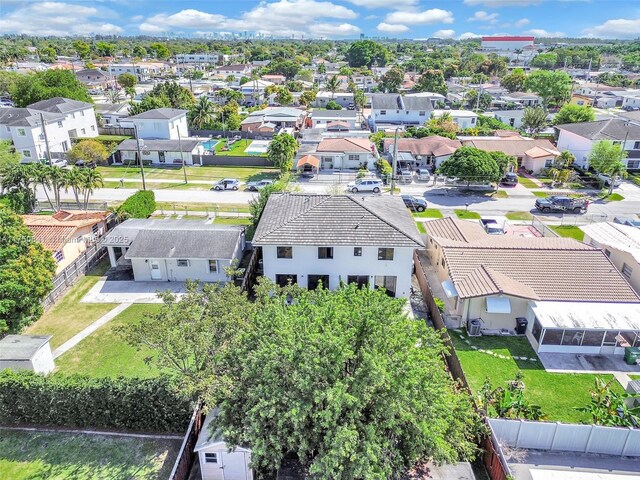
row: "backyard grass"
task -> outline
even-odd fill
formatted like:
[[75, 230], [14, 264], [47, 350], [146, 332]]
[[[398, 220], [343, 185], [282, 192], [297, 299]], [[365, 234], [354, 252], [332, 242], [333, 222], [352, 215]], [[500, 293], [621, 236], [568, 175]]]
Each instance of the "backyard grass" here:
[[13, 480], [40, 479], [121, 479], [125, 478], [146, 479], [168, 478], [180, 447], [180, 440], [135, 438], [55, 432], [33, 432], [6, 430], [0, 429], [0, 478]]
[[132, 136], [124, 135], [99, 135], [96, 137], [92, 138], [92, 140], [100, 141], [105, 142], [115, 142], [120, 143], [125, 140], [133, 138]]
[[524, 187], [533, 189], [534, 188], [539, 188], [539, 185], [530, 179], [526, 177], [520, 176], [518, 176], [518, 183], [524, 186]]
[[424, 224], [424, 222], [416, 222], [416, 225], [419, 232], [423, 234], [426, 234], [426, 230]]
[[234, 225], [251, 225], [251, 219], [246, 217], [226, 217], [216, 216], [213, 223], [215, 224]]
[[242, 139], [237, 141], [232, 144], [229, 150], [223, 150], [223, 148], [227, 143], [223, 141], [218, 142], [215, 146], [216, 155], [225, 156], [265, 156], [265, 154], [245, 153], [246, 148], [250, 145], [252, 141], [247, 139]]
[[461, 219], [466, 219], [471, 220], [478, 219], [482, 218], [480, 214], [476, 212], [465, 210], [457, 209], [453, 211], [455, 212], [455, 214]]
[[71, 374], [75, 373], [97, 377], [114, 377], [119, 376], [145, 378], [154, 377], [160, 374], [159, 370], [151, 364], [147, 366], [145, 359], [151, 352], [146, 349], [138, 350], [127, 343], [116, 331], [116, 327], [121, 326], [139, 319], [145, 313], [154, 313], [160, 310], [161, 304], [134, 304], [122, 312], [108, 323], [97, 330], [70, 350], [56, 359], [56, 372]]
[[184, 210], [199, 211], [222, 212], [231, 212], [235, 213], [238, 212], [249, 213], [249, 209], [248, 204], [244, 203], [214, 204], [207, 202], [198, 203], [194, 202], [189, 203], [187, 202], [183, 203], [177, 202], [156, 202], [156, 210], [164, 211], [174, 214], [174, 207], [177, 213]]
[[625, 197], [620, 194], [616, 193], [612, 193], [611, 195], [605, 195], [605, 196], [601, 198], [606, 202], [616, 201], [620, 201], [624, 200]]
[[506, 191], [502, 190], [497, 190], [491, 195], [493, 199], [494, 198], [508, 198], [508, 194]]
[[433, 218], [438, 219], [443, 218], [442, 212], [438, 209], [426, 209], [425, 211], [421, 212], [413, 212], [413, 216], [419, 218]]
[[[523, 373], [523, 380], [525, 384], [525, 398], [532, 403], [540, 406], [547, 420], [571, 423], [590, 423], [591, 419], [587, 413], [579, 412], [574, 408], [587, 405], [590, 400], [589, 390], [594, 386], [595, 378], [600, 377], [608, 381], [613, 379], [612, 375], [550, 373], [545, 370], [526, 338], [497, 336], [468, 337], [455, 331], [449, 331], [468, 382], [473, 392], [477, 393], [488, 376], [494, 387], [506, 387], [506, 382], [513, 379], [519, 370]], [[488, 350], [500, 355], [512, 357], [506, 360], [471, 348], [463, 339], [468, 340], [479, 349]], [[614, 381], [611, 388], [622, 392], [622, 387]], [[535, 358], [536, 362], [512, 358], [517, 357]]]
[[584, 241], [584, 232], [577, 226], [562, 225], [558, 226], [550, 225], [548, 226], [560, 236], [565, 237], [572, 238], [579, 241]]
[[532, 220], [533, 216], [530, 212], [522, 211], [516, 211], [514, 212], [509, 212], [505, 214], [505, 217], [510, 220], [517, 221], [525, 221]]
[[[240, 166], [190, 166], [186, 168], [188, 179], [195, 180], [204, 180], [213, 182], [225, 178], [233, 178], [243, 181], [253, 181], [263, 179], [275, 179], [279, 174], [279, 170], [274, 168], [264, 167]], [[150, 181], [155, 179], [174, 180], [178, 184], [183, 181], [183, 173], [182, 168], [166, 166], [168, 167], [144, 167], [145, 180]], [[141, 177], [139, 168], [135, 166], [101, 166], [97, 168], [104, 178], [126, 179], [140, 179]]]
[[65, 295], [36, 322], [27, 328], [24, 333], [34, 335], [48, 334], [53, 336], [50, 343], [53, 350], [115, 307], [115, 304], [81, 304], [80, 301], [84, 296], [98, 281], [110, 266], [108, 258], [104, 258], [88, 275], [83, 277], [71, 288], [67, 291]]

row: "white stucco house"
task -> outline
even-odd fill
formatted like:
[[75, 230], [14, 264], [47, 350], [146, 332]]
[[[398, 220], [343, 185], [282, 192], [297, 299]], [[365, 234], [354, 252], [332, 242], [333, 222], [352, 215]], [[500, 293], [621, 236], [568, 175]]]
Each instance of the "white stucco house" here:
[[129, 164], [133, 162], [138, 162], [138, 149], [139, 147], [142, 161], [160, 165], [182, 164], [183, 160], [186, 165], [199, 165], [200, 160], [199, 156], [204, 154], [205, 150], [200, 140], [189, 138], [182, 138], [178, 140], [164, 140], [128, 139], [119, 144], [117, 148], [118, 155], [114, 163]]
[[167, 108], [154, 109], [129, 117], [127, 120], [133, 123], [137, 132], [137, 137], [143, 139], [168, 139], [177, 140], [179, 137], [184, 138], [188, 137], [187, 110]]
[[21, 370], [27, 370], [42, 374], [47, 374], [53, 371], [55, 367], [51, 349], [49, 343], [52, 335], [8, 335], [0, 341], [0, 370], [9, 369], [16, 371]]
[[524, 319], [524, 333], [536, 352], [598, 354], [623, 354], [626, 346], [640, 346], [640, 299], [623, 276], [601, 250], [569, 238], [501, 236], [488, 235], [479, 223], [450, 217], [426, 222], [426, 251], [419, 254], [421, 267], [443, 293], [445, 305], [444, 320], [448, 327], [460, 328], [477, 323], [483, 335], [514, 334]]
[[61, 97], [55, 97], [50, 99], [37, 102], [28, 106], [29, 109], [63, 115], [64, 119], [63, 124], [70, 138], [92, 138], [98, 136], [97, 123], [93, 104]]
[[436, 103], [442, 100], [444, 97], [438, 94], [432, 94], [432, 96], [404, 96], [397, 94], [372, 94], [371, 99], [371, 105], [370, 124], [374, 131], [382, 130], [391, 126], [421, 126], [431, 118], [431, 113], [436, 107]]
[[511, 92], [500, 96], [500, 100], [509, 103], [514, 103], [519, 104], [526, 107], [534, 107], [538, 106], [542, 104], [542, 99], [540, 96], [533, 93], [525, 92]]
[[326, 128], [327, 125], [333, 122], [341, 122], [346, 123], [349, 129], [356, 129], [357, 113], [353, 110], [313, 110], [309, 116], [312, 128]]
[[222, 435], [212, 427], [212, 422], [215, 417], [215, 410], [211, 410], [205, 420], [194, 449], [198, 456], [202, 480], [253, 480], [253, 471], [250, 466], [251, 460], [251, 451], [248, 447], [238, 446], [230, 451]]
[[489, 114], [493, 115], [497, 120], [505, 124], [517, 129], [521, 128], [523, 121], [524, 109], [513, 109], [511, 110], [500, 110], [489, 112]]
[[462, 129], [466, 129], [476, 127], [477, 123], [478, 116], [475, 112], [468, 110], [451, 110], [437, 109], [432, 112], [432, 118], [438, 118], [444, 115], [450, 115], [452, 120]]
[[153, 281], [162, 282], [196, 280], [203, 282], [225, 282], [229, 281], [224, 269], [230, 265], [234, 259], [241, 259], [245, 246], [245, 232], [243, 227], [223, 226], [183, 220], [131, 219], [122, 223], [110, 231], [103, 239], [103, 244], [107, 249], [112, 267], [130, 264], [135, 281]]
[[320, 282], [325, 288], [336, 289], [343, 283], [355, 283], [362, 288], [382, 288], [392, 297], [406, 297], [410, 295], [413, 252], [424, 244], [412, 217], [399, 196], [381, 196], [319, 195], [275, 193], [270, 196], [251, 244], [262, 249], [264, 275], [282, 286], [291, 282], [310, 289], [317, 288]]
[[357, 170], [363, 166], [369, 170], [373, 170], [377, 155], [377, 151], [375, 145], [367, 138], [339, 137], [341, 138], [323, 138], [316, 147], [315, 155], [320, 158], [320, 169]]
[[[2, 108], [0, 112], [0, 140], [12, 141], [15, 149], [21, 156], [21, 162], [36, 162], [47, 157], [47, 141], [53, 158], [57, 154], [62, 154], [71, 148], [71, 142], [68, 131], [65, 127], [64, 120], [65, 115], [39, 111], [27, 108]], [[46, 141], [43, 131], [43, 119], [47, 135]]]
[[129, 111], [130, 105], [127, 103], [120, 103], [116, 104], [96, 104], [96, 110], [102, 118], [103, 125], [120, 126], [124, 128], [133, 128], [133, 123], [128, 120], [129, 116]]
[[327, 103], [333, 101], [344, 108], [348, 107], [349, 105], [354, 103], [354, 97], [353, 93], [349, 92], [339, 92], [321, 91], [316, 94], [316, 97], [314, 103], [314, 107], [326, 107]]
[[568, 150], [576, 157], [575, 164], [583, 168], [588, 168], [588, 157], [595, 143], [601, 141], [608, 141], [621, 144], [628, 156], [623, 161], [626, 165], [628, 170], [635, 170], [640, 169], [640, 125], [620, 118], [604, 119], [591, 122], [576, 123], [556, 126], [558, 133], [557, 150]]

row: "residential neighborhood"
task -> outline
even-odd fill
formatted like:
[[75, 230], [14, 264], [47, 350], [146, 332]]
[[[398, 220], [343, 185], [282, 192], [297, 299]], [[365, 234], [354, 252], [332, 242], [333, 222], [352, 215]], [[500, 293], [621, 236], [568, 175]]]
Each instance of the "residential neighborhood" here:
[[235, 2], [96, 2], [35, 0], [2, 4], [0, 19], [0, 479], [338, 480], [625, 480], [640, 477], [640, 22], [633, 1], [501, 1], [250, 0]]

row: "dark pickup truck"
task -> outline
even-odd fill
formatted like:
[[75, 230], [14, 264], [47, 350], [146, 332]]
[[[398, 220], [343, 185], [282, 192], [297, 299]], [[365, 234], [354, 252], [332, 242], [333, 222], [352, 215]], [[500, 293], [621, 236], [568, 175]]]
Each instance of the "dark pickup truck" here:
[[586, 213], [589, 204], [589, 200], [585, 198], [573, 198], [562, 196], [549, 196], [551, 197], [537, 199], [535, 205], [536, 209], [544, 213], [555, 212], [569, 212], [577, 214], [582, 213]]

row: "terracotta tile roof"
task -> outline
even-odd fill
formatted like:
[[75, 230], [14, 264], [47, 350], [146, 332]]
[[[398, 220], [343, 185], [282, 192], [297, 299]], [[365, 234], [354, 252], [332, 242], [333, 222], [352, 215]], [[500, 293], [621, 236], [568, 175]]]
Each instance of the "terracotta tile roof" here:
[[537, 158], [546, 157], [550, 155], [557, 155], [560, 153], [554, 149], [553, 150], [537, 146], [533, 147], [525, 152], [526, 155], [532, 158]]
[[77, 229], [75, 226], [57, 225], [27, 225], [33, 234], [35, 240], [43, 245], [48, 250], [55, 252], [61, 250], [64, 246], [73, 236]]
[[494, 139], [480, 138], [482, 139], [464, 139], [461, 143], [465, 146], [471, 146], [486, 151], [497, 151], [505, 153], [507, 155], [520, 157], [524, 156], [526, 152], [534, 147], [538, 147], [547, 149], [555, 155], [561, 154], [548, 139], [527, 139], [515, 137], [497, 137]]
[[106, 211], [93, 211], [89, 212], [85, 211], [67, 210], [60, 210], [51, 216], [55, 219], [59, 221], [65, 221], [88, 220], [104, 220], [111, 215]]
[[328, 138], [322, 140], [319, 144], [316, 151], [321, 152], [372, 152], [372, 145], [370, 140], [365, 138]]
[[[398, 139], [398, 152], [408, 152], [414, 155], [431, 155], [438, 156], [449, 155], [453, 153], [462, 145], [460, 141], [447, 138], [441, 136], [436, 135], [432, 136], [420, 138], [402, 138]], [[394, 150], [394, 138], [389, 138], [384, 141], [385, 152]]]
[[54, 252], [60, 250], [68, 240], [74, 236], [76, 231], [80, 228], [93, 225], [106, 220], [110, 213], [103, 211], [90, 212], [78, 211], [60, 211], [53, 215], [22, 215], [21, 217], [24, 223], [32, 232], [36, 241], [43, 244], [45, 248]]
[[620, 303], [625, 302], [638, 303], [640, 299], [623, 277], [602, 251], [570, 238], [524, 237], [486, 235], [479, 224], [451, 218], [425, 222], [425, 229], [430, 237], [441, 246], [449, 275], [461, 297], [466, 298], [502, 293], [517, 296], [548, 301], [582, 301]]

